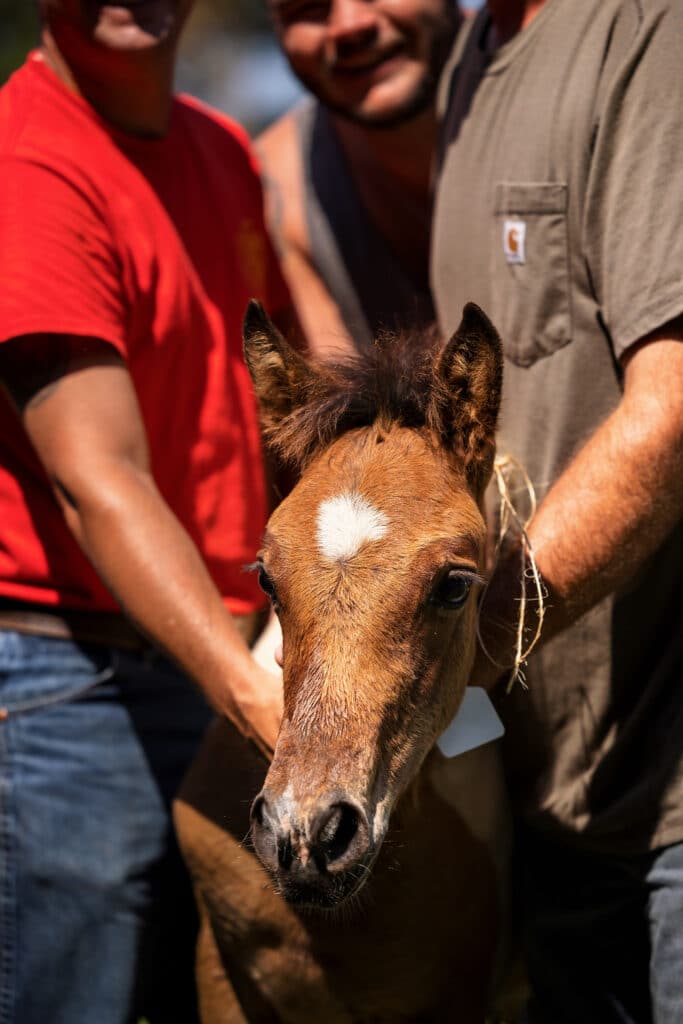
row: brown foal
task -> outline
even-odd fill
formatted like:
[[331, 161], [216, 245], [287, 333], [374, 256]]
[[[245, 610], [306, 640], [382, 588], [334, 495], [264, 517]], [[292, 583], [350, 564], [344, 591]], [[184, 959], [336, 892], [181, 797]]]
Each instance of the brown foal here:
[[257, 564], [261, 583], [273, 602], [283, 633], [285, 711], [271, 766], [225, 722], [212, 729], [175, 808], [180, 841], [194, 880], [202, 918], [198, 965], [202, 1019], [207, 1024], [285, 1022], [303, 1024], [396, 1024], [400, 1022], [484, 1022], [500, 935], [503, 798], [495, 746], [489, 745], [448, 761], [434, 745], [461, 703], [476, 649], [476, 594], [483, 570], [485, 529], [481, 506], [493, 462], [502, 368], [500, 338], [477, 306], [467, 305], [460, 328], [446, 344], [412, 338], [380, 339], [372, 354], [337, 366], [310, 364], [287, 344], [259, 306], [252, 302], [244, 322], [245, 353], [259, 400], [266, 440], [300, 472], [300, 481], [270, 518]]

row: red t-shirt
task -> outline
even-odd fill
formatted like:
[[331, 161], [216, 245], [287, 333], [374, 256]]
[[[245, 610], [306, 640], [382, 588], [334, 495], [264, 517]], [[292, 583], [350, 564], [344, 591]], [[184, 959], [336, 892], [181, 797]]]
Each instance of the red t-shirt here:
[[[0, 92], [0, 341], [27, 334], [58, 333], [99, 338], [115, 347], [128, 364], [146, 426], [153, 473], [161, 493], [196, 543], [231, 612], [249, 613], [264, 602], [253, 575], [243, 572], [257, 550], [266, 517], [265, 487], [255, 401], [242, 353], [241, 322], [249, 297], [260, 298], [273, 314], [290, 302], [264, 229], [260, 183], [245, 134], [231, 122], [190, 98], [175, 99], [168, 134], [161, 140], [145, 140], [112, 130], [85, 102], [68, 91], [37, 55], [33, 55]], [[48, 605], [103, 609], [117, 607], [67, 529], [45, 474], [10, 404], [0, 391], [0, 595]]]

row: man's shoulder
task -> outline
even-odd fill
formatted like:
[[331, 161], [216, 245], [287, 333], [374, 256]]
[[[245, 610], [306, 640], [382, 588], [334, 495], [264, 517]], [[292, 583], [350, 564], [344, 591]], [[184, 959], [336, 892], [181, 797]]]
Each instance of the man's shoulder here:
[[309, 243], [304, 210], [306, 173], [304, 148], [302, 144], [301, 121], [318, 104], [312, 100], [306, 100], [284, 114], [256, 139], [256, 150], [267, 198], [268, 217], [271, 229], [281, 247], [293, 246], [304, 252], [308, 252]]
[[297, 200], [306, 205], [307, 196], [314, 187], [312, 183], [315, 179], [329, 178], [333, 173], [335, 182], [347, 173], [346, 161], [342, 158], [334, 120], [328, 108], [312, 96], [307, 96], [283, 115], [257, 138], [256, 147], [264, 181], [268, 185], [273, 183], [286, 194], [292, 204]]
[[630, 0], [630, 4], [642, 12], [643, 19], [647, 19], [651, 17], [660, 17], [664, 15], [671, 18], [677, 23], [683, 22], [683, 7], [678, 0]]
[[300, 173], [303, 155], [303, 135], [306, 124], [314, 118], [319, 106], [318, 102], [311, 97], [307, 97], [285, 113], [260, 134], [256, 140], [257, 152], [268, 169], [267, 173], [281, 180]]
[[[14, 74], [0, 91], [0, 178], [6, 187], [11, 183], [20, 195], [22, 187], [40, 188], [47, 194], [67, 196], [78, 194], [94, 205], [105, 204], [112, 177], [123, 158], [95, 113], [82, 99], [66, 90], [36, 54], [31, 54], [25, 64]], [[104, 176], [101, 168], [105, 165], [110, 169]]]
[[23, 68], [13, 73], [5, 84], [0, 89], [0, 157], [14, 151], [24, 129], [26, 122], [25, 108], [31, 101], [25, 90]]
[[[622, 39], [626, 45], [635, 43], [640, 47], [638, 40], [641, 35], [649, 36], [660, 27], [666, 26], [667, 33], [673, 29], [676, 34], [683, 28], [683, 4], [678, 0], [610, 0], [609, 6], [612, 10], [615, 25], [621, 30]], [[605, 0], [590, 0], [597, 14], [603, 6]]]
[[284, 205], [282, 219], [290, 222], [301, 214], [301, 201], [305, 177], [304, 160], [304, 147], [302, 143], [301, 122], [317, 105], [316, 101], [306, 99], [269, 126], [256, 140], [256, 151], [261, 168], [264, 184], [272, 200], [275, 190], [282, 199], [288, 197], [288, 203]]
[[683, 29], [683, 4], [678, 0], [548, 0], [530, 25], [499, 50], [488, 49], [491, 38], [491, 18], [486, 8], [464, 24], [456, 39], [440, 83], [439, 110], [442, 117], [448, 112], [460, 79], [474, 82], [490, 68], [498, 71], [525, 62], [537, 68], [555, 68], [564, 60], [577, 75], [583, 75], [587, 61], [599, 62], [602, 80], [621, 69], [621, 62], [638, 62], [656, 37], [667, 36], [669, 49], [681, 50]]
[[226, 113], [208, 104], [194, 95], [183, 93], [175, 96], [175, 101], [183, 116], [186, 120], [199, 126], [203, 126], [208, 130], [222, 131], [235, 138], [241, 143], [248, 141], [248, 136], [246, 130]]
[[[590, 45], [591, 41], [599, 48], [604, 47], [600, 35], [606, 36], [605, 47], [628, 47], [634, 45], [639, 49], [646, 48], [650, 37], [665, 26], [667, 32], [673, 32], [676, 36], [683, 23], [683, 4], [678, 0], [552, 0], [552, 16], [548, 22], [548, 29], [554, 35], [563, 31], [563, 26], [570, 26], [579, 23], [592, 25], [592, 31], [587, 33], [586, 45]], [[539, 37], [539, 44], [544, 35], [543, 31]]]
[[13, 73], [0, 90], [0, 157], [8, 158], [32, 157], [50, 152], [55, 147], [55, 143], [71, 133], [76, 123], [83, 118], [83, 102], [67, 94], [63, 86], [57, 84], [52, 72], [47, 69], [36, 53], [31, 53], [21, 67]]
[[188, 94], [181, 94], [175, 97], [176, 112], [187, 128], [196, 136], [205, 137], [218, 144], [251, 155], [252, 145], [247, 131], [227, 114], [213, 107], [196, 97]]

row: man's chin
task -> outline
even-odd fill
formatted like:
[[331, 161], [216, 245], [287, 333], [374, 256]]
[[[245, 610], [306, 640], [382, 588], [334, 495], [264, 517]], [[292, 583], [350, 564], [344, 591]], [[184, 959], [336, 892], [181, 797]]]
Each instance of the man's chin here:
[[347, 104], [332, 102], [321, 96], [319, 101], [336, 115], [365, 128], [381, 130], [395, 128], [414, 120], [427, 111], [433, 104], [437, 84], [430, 80], [408, 98], [396, 102], [374, 103], [370, 101], [364, 101], [352, 106]]
[[146, 50], [156, 47], [175, 37], [179, 31], [178, 16], [174, 6], [163, 0], [143, 0], [138, 4], [112, 3], [103, 5], [99, 8], [98, 19], [94, 34], [96, 41], [110, 49], [125, 51]]

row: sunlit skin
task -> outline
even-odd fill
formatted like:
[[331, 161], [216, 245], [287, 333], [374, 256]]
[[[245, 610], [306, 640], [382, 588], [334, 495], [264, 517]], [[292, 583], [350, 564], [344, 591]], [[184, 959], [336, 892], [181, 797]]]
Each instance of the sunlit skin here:
[[393, 125], [426, 109], [431, 103], [440, 71], [449, 50], [456, 13], [455, 7], [440, 0], [284, 0], [270, 0], [273, 22], [281, 44], [295, 74], [327, 107], [359, 123], [380, 126]]

